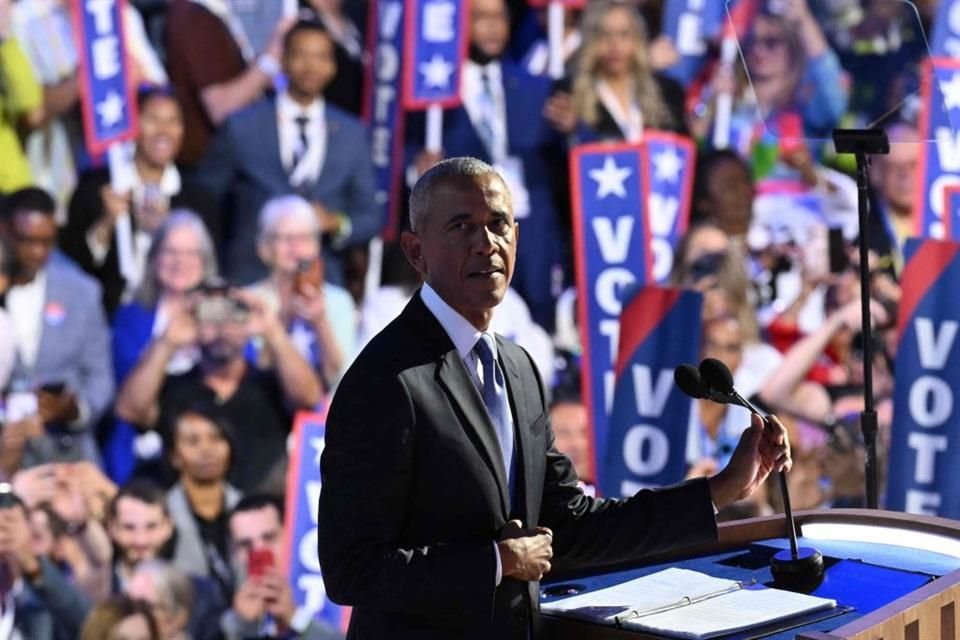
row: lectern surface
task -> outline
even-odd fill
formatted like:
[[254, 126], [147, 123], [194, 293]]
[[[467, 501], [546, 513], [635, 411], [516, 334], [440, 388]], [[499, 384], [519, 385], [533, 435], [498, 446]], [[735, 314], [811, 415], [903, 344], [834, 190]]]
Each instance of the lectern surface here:
[[[801, 538], [800, 546], [814, 546], [824, 554], [826, 567], [825, 580], [812, 594], [835, 598], [840, 605], [853, 605], [856, 609], [831, 618], [817, 621], [767, 637], [776, 640], [792, 639], [802, 631], [831, 631], [889, 603], [921, 586], [930, 580], [960, 568], [960, 559], [929, 551], [879, 543], [834, 541], [821, 539], [807, 541]], [[570, 580], [564, 580], [562, 584], [575, 584], [587, 590], [597, 590], [672, 566], [694, 570], [723, 578], [772, 584], [769, 562], [775, 552], [786, 545], [786, 541], [777, 539], [757, 542], [735, 550]], [[554, 601], [563, 596], [542, 596], [542, 602]], [[541, 591], [546, 590], [559, 583], [544, 583]], [[873, 589], [864, 588], [864, 584], [873, 584]]]

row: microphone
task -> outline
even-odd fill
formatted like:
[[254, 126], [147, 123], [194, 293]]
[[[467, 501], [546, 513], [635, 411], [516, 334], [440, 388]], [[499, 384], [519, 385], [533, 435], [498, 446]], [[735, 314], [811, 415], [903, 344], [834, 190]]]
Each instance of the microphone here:
[[[818, 550], [806, 547], [802, 548], [798, 547], [795, 521], [793, 517], [785, 470], [778, 473], [790, 547], [789, 552], [782, 550], [776, 553], [771, 562], [771, 570], [776, 584], [789, 588], [801, 589], [816, 586], [822, 577], [824, 567], [822, 554]], [[736, 391], [731, 370], [722, 362], [712, 357], [702, 360], [698, 371], [701, 384], [704, 389], [703, 396], [716, 401], [712, 395], [728, 398], [727, 403], [741, 406], [759, 415], [764, 416], [763, 412], [751, 402]], [[763, 417], [766, 427], [772, 426], [768, 418]]]
[[675, 382], [684, 394], [696, 399], [706, 399], [723, 404], [728, 404], [732, 402], [732, 398], [727, 394], [721, 392], [706, 383], [697, 367], [691, 364], [684, 363], [675, 368], [674, 377]]

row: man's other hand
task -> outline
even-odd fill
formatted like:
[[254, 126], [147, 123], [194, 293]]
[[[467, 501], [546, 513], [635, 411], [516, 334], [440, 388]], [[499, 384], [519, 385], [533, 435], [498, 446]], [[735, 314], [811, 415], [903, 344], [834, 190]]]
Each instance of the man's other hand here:
[[550, 560], [553, 556], [552, 545], [552, 531], [546, 527], [524, 528], [520, 520], [511, 520], [502, 529], [500, 539], [497, 544], [501, 559], [502, 575], [525, 581], [539, 581], [551, 568]]

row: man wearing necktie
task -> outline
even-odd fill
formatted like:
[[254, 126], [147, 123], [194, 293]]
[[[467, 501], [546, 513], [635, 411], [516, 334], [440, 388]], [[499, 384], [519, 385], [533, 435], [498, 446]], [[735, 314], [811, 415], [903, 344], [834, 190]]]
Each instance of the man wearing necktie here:
[[[505, 55], [510, 36], [510, 18], [505, 0], [470, 0], [469, 57], [464, 63], [461, 89], [462, 107], [445, 110], [442, 144], [445, 157], [472, 156], [494, 165], [506, 180], [513, 197], [514, 215], [523, 223], [527, 237], [538, 239], [526, 245], [518, 255], [516, 276], [512, 285], [528, 305], [534, 320], [550, 333], [553, 329], [556, 299], [571, 273], [564, 261], [563, 234], [569, 215], [562, 213], [567, 167], [566, 141], [541, 114], [551, 88], [550, 79], [531, 75]], [[442, 157], [409, 145], [409, 160], [419, 170], [423, 171]], [[412, 115], [406, 139], [418, 143], [424, 140], [422, 115]]]
[[490, 638], [523, 640], [539, 637], [538, 581], [556, 564], [567, 569], [620, 562], [716, 538], [714, 510], [751, 493], [774, 470], [791, 464], [784, 429], [764, 431], [759, 419], [746, 431], [728, 467], [715, 476], [657, 490], [644, 490], [623, 501], [585, 497], [569, 459], [555, 449], [543, 384], [527, 351], [488, 331], [494, 310], [503, 298], [514, 270], [519, 235], [510, 192], [493, 167], [473, 158], [455, 158], [438, 163], [419, 179], [410, 198], [411, 229], [400, 238], [406, 256], [425, 282], [401, 314], [368, 344], [342, 379], [330, 406], [321, 464], [322, 488], [319, 504], [319, 557], [328, 596], [335, 602], [353, 606], [349, 638]]
[[224, 255], [226, 276], [234, 283], [249, 284], [266, 276], [268, 271], [257, 255], [257, 220], [260, 210], [270, 198], [297, 193], [312, 204], [324, 244], [323, 255], [327, 280], [344, 286], [346, 266], [351, 251], [364, 246], [381, 230], [381, 211], [374, 198], [374, 175], [366, 125], [324, 99], [324, 92], [337, 73], [332, 39], [318, 22], [300, 21], [291, 28], [284, 39], [282, 65], [288, 83], [286, 89], [263, 99], [226, 120], [216, 136], [215, 142], [197, 175], [230, 213]]

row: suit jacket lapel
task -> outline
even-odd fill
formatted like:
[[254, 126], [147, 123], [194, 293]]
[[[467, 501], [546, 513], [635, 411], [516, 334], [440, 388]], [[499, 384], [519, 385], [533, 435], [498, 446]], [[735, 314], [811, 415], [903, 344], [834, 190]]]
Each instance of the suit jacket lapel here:
[[[48, 321], [48, 313], [50, 302], [55, 302], [66, 307], [59, 280], [52, 265], [48, 265], [46, 272], [46, 280], [43, 303], [41, 309], [41, 314], [38, 320], [40, 324], [39, 341], [33, 371], [45, 371], [49, 369], [47, 362], [50, 357], [49, 350], [55, 346], [52, 340], [55, 329]], [[69, 321], [69, 318], [64, 318], [64, 321]]]
[[497, 486], [504, 520], [508, 517], [510, 504], [507, 478], [497, 434], [481, 397], [463, 362], [443, 328], [423, 303], [418, 292], [411, 303], [410, 310], [415, 313], [420, 326], [415, 329], [425, 342], [432, 342], [434, 346], [430, 346], [438, 355], [436, 376], [461, 419], [465, 434], [474, 443], [493, 476]]
[[536, 511], [535, 505], [531, 504], [534, 495], [539, 496], [539, 492], [533, 491], [524, 470], [534, 469], [533, 451], [530, 428], [533, 416], [526, 402], [530, 392], [520, 374], [521, 368], [513, 349], [504, 348], [504, 339], [498, 336], [498, 354], [507, 379], [508, 389], [513, 415], [518, 461], [518, 469], [517, 486], [523, 489], [522, 499], [525, 511], [521, 513], [517, 505], [513, 506], [515, 513], [521, 515], [525, 526], [534, 526], [528, 521], [531, 514]]

